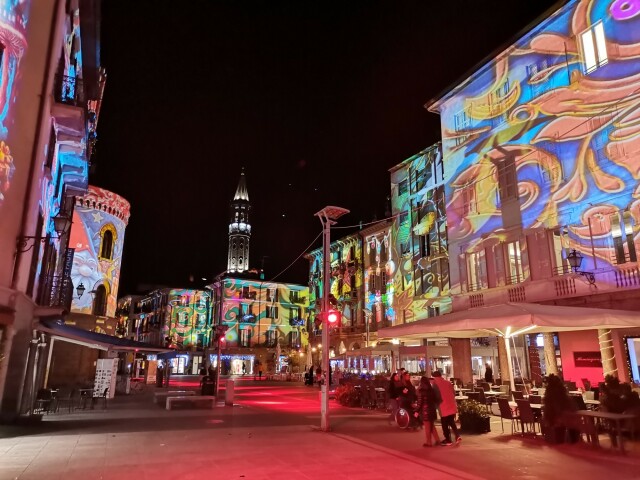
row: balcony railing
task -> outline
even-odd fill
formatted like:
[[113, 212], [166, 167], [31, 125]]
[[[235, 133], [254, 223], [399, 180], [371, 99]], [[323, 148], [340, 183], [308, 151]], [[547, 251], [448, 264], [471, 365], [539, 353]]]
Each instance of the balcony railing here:
[[62, 307], [70, 311], [73, 294], [73, 284], [70, 277], [58, 275], [46, 278], [41, 286], [39, 303], [43, 306], [51, 306]]
[[59, 75], [56, 79], [56, 83], [54, 91], [55, 93], [55, 100], [60, 103], [77, 106], [85, 106], [86, 102], [83, 83], [81, 79], [74, 77]]

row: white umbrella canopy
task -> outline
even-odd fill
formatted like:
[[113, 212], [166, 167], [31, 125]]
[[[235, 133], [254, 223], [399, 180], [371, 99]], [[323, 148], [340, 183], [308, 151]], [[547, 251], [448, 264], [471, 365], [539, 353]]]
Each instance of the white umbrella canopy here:
[[276, 368], [276, 372], [279, 373], [280, 371], [280, 363], [281, 349], [279, 341], [277, 341], [275, 352], [275, 358]]
[[312, 352], [312, 348], [310, 343], [307, 344], [306, 353], [306, 366], [307, 368], [311, 367], [313, 363]]
[[603, 328], [627, 328], [640, 327], [640, 312], [618, 310], [519, 303], [506, 303], [447, 314], [391, 327], [383, 328], [378, 331], [379, 338], [433, 338], [437, 337], [456, 338], [467, 338], [491, 336], [502, 336], [507, 338], [524, 333], [536, 333], [594, 329]]
[[[512, 371], [509, 339], [517, 335], [550, 332], [600, 329], [601, 328], [627, 328], [640, 327], [640, 312], [619, 310], [520, 303], [507, 303], [457, 312], [378, 330], [378, 338], [394, 338], [417, 339], [441, 337], [452, 338], [469, 338], [491, 336], [500, 336], [506, 339], [507, 360]], [[511, 389], [515, 389], [513, 374], [511, 376]]]

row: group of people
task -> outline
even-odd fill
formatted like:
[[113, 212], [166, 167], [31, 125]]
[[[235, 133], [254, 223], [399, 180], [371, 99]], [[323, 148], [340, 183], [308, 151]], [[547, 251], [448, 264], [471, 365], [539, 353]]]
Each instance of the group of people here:
[[[320, 366], [317, 366], [315, 369], [312, 364], [307, 372], [305, 370], [304, 377], [305, 385], [313, 386], [315, 382], [316, 383], [321, 386], [324, 382], [324, 377], [323, 372]], [[333, 374], [332, 369], [333, 368], [329, 367], [329, 385], [332, 385], [333, 381]]]
[[[440, 371], [432, 372], [432, 379], [423, 376], [417, 389], [412, 384], [410, 375], [403, 367], [391, 375], [388, 390], [392, 411], [389, 420], [394, 421], [399, 408], [403, 408], [412, 415], [413, 422], [418, 424], [421, 420], [425, 429], [426, 440], [423, 446], [428, 447], [436, 445], [448, 446], [454, 444], [451, 437], [452, 431], [457, 445], [462, 441], [455, 420], [457, 409], [453, 384], [444, 379]], [[439, 412], [441, 419], [442, 433], [444, 438], [440, 440], [435, 424]]]

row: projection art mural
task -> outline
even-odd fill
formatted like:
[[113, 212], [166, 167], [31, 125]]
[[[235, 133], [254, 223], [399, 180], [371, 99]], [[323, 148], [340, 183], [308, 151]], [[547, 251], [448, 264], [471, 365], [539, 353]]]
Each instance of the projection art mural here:
[[117, 304], [117, 297], [125, 230], [130, 214], [130, 204], [117, 194], [91, 185], [88, 194], [78, 200], [75, 207], [69, 245], [73, 259], [71, 274], [74, 291], [81, 282], [86, 289], [81, 299], [74, 295], [72, 306], [72, 311], [89, 314], [94, 313], [94, 303], [101, 293], [103, 287], [106, 299], [106, 316], [114, 317]]
[[0, 208], [3, 204], [7, 193], [11, 185], [11, 181], [16, 169], [14, 159], [11, 153], [11, 144], [9, 137], [13, 126], [16, 109], [15, 103], [18, 92], [18, 84], [20, 77], [20, 62], [27, 49], [26, 32], [28, 21], [28, 14], [30, 7], [30, 0], [7, 0], [0, 3], [0, 44], [2, 44], [3, 50], [0, 60]]
[[208, 291], [180, 289], [171, 289], [167, 296], [168, 305], [167, 309], [168, 319], [164, 323], [163, 338], [169, 338], [168, 344], [170, 348], [176, 348], [180, 350], [194, 346], [201, 347], [209, 345], [209, 338], [211, 334], [212, 312], [211, 298]]
[[277, 339], [286, 346], [291, 341], [302, 347], [308, 345], [308, 334], [306, 326], [306, 322], [309, 303], [309, 289], [300, 285], [266, 282], [259, 282], [241, 279], [227, 278], [224, 282], [222, 320], [229, 328], [226, 334], [226, 340], [230, 346], [241, 345], [243, 341], [240, 337], [240, 330], [248, 330], [248, 342], [253, 346], [274, 346]]
[[372, 321], [376, 327], [382, 327], [382, 323], [386, 318], [391, 326], [395, 321], [395, 313], [392, 307], [394, 298], [393, 276], [395, 272], [395, 263], [389, 255], [391, 248], [390, 231], [385, 233], [368, 236], [365, 240], [365, 253], [368, 260], [365, 264], [364, 275], [365, 294], [364, 307], [371, 313], [365, 312], [366, 321]]
[[[331, 271], [330, 290], [332, 306], [339, 309], [342, 313], [341, 326], [355, 326], [357, 322], [357, 294], [363, 283], [362, 258], [362, 244], [359, 236], [349, 236], [333, 242], [330, 248], [330, 265]], [[321, 310], [323, 285], [322, 270], [322, 249], [317, 249], [310, 254], [308, 258], [310, 262], [310, 306], [318, 312]]]
[[449, 263], [443, 181], [443, 161], [441, 147], [439, 143], [407, 159], [392, 171], [391, 180], [393, 193], [392, 198], [392, 210], [395, 216], [391, 236], [393, 241], [385, 267], [389, 279], [393, 280], [392, 291], [392, 311], [388, 313], [394, 323], [410, 322], [451, 311], [451, 300], [449, 296]]
[[481, 238], [496, 234], [504, 227], [500, 191], [508, 177], [502, 178], [498, 165], [510, 158], [514, 160], [522, 229], [566, 226], [569, 247], [581, 251], [587, 265], [601, 267], [636, 260], [640, 218], [640, 14], [640, 1], [585, 0], [571, 2], [557, 14], [538, 26], [495, 61], [446, 99], [442, 108], [442, 134], [446, 147], [445, 155], [447, 212], [450, 241], [472, 244]]

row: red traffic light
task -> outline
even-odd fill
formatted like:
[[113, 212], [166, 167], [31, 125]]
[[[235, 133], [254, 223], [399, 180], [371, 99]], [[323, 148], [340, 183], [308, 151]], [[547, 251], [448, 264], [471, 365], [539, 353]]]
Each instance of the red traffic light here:
[[340, 314], [338, 311], [334, 310], [329, 310], [327, 313], [326, 317], [329, 324], [334, 324], [340, 320]]

